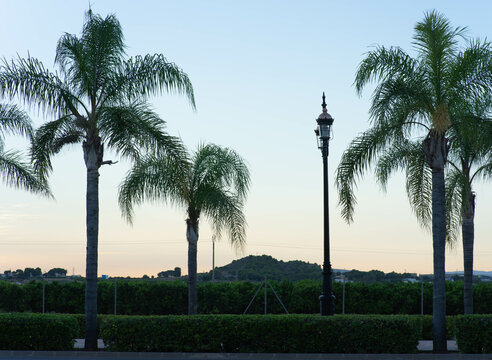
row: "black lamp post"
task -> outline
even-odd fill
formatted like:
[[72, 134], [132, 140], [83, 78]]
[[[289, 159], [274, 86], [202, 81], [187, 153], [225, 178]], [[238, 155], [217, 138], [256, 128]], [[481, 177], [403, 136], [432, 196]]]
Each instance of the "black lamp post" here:
[[331, 128], [334, 120], [326, 110], [325, 94], [323, 94], [322, 112], [316, 120], [318, 125], [317, 129], [315, 131], [317, 137], [318, 147], [322, 151], [323, 167], [324, 211], [324, 258], [323, 269], [322, 292], [320, 298], [320, 311], [321, 315], [334, 315], [334, 297], [332, 289], [332, 270], [330, 260], [329, 233], [329, 216], [328, 193], [328, 166], [327, 161], [329, 150], [329, 141], [331, 137]]

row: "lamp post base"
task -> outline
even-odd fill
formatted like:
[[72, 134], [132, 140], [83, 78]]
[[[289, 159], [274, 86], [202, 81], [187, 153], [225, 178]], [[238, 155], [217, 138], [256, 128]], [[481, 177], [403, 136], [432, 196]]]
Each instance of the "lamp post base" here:
[[334, 305], [335, 296], [332, 294], [323, 294], [319, 297], [320, 301], [320, 312], [322, 316], [330, 316], [334, 315], [335, 311], [335, 303]]

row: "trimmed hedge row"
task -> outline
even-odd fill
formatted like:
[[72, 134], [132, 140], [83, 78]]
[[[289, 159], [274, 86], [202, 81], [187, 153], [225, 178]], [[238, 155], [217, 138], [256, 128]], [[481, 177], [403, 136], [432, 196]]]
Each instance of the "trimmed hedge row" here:
[[418, 342], [422, 329], [422, 320], [417, 316], [344, 316], [324, 317], [317, 315], [213, 315], [179, 316], [169, 316], [107, 316], [102, 323], [100, 333], [108, 349], [112, 351], [188, 352], [245, 352], [296, 353], [416, 353]]
[[[382, 353], [387, 352], [402, 353], [415, 352], [418, 339], [432, 339], [432, 317], [392, 315], [384, 316], [351, 315], [328, 317], [316, 315], [245, 315], [149, 316], [126, 316], [98, 315], [99, 335], [112, 351], [161, 351], [238, 352], [299, 352]], [[11, 313], [0, 315], [0, 350], [73, 350], [74, 338], [84, 338], [85, 316], [80, 314], [70, 315]], [[456, 335], [459, 350], [464, 353], [492, 353], [492, 315], [447, 316], [448, 339]]]
[[456, 322], [456, 340], [460, 351], [466, 353], [492, 353], [492, 315], [462, 315], [457, 317]]
[[70, 315], [36, 314], [0, 314], [0, 350], [72, 350], [79, 330], [79, 326], [74, 316]]
[[[187, 283], [180, 281], [144, 281], [118, 280], [117, 313], [127, 315], [178, 315], [187, 313]], [[349, 314], [420, 314], [420, 284], [401, 283], [346, 283], [345, 312]], [[201, 283], [198, 287], [198, 311], [202, 314], [242, 314], [260, 284], [251, 282], [234, 282], [230, 283]], [[321, 291], [320, 281], [305, 280], [293, 283], [289, 281], [270, 282], [290, 313], [315, 314], [319, 313], [319, 295]], [[0, 281], [0, 311], [15, 312], [42, 312], [42, 285], [39, 281], [22, 286]], [[55, 283], [46, 283], [46, 312], [67, 313], [84, 313], [84, 282]], [[446, 290], [447, 315], [455, 315], [463, 313], [463, 284], [448, 282]], [[114, 310], [114, 281], [100, 281], [98, 287], [98, 310], [100, 314], [112, 314]], [[488, 313], [492, 307], [492, 284], [479, 284], [474, 287], [474, 313]], [[432, 284], [424, 283], [424, 314], [432, 314]], [[285, 311], [278, 302], [270, 288], [268, 288], [268, 313], [281, 314]], [[263, 314], [263, 290], [251, 305], [248, 314]], [[342, 313], [342, 284], [334, 283], [336, 313]]]
[[[422, 320], [422, 332], [419, 339], [428, 340], [432, 340], [433, 336], [433, 322], [432, 315], [426, 315], [422, 316], [418, 315], [409, 315], [409, 316], [418, 318]], [[447, 328], [447, 339], [450, 340], [454, 339], [456, 335], [455, 323], [457, 318], [456, 316], [446, 316]], [[85, 314], [73, 314], [72, 316], [76, 319], [79, 325], [79, 331], [76, 338], [85, 338]], [[99, 314], [98, 317], [98, 333], [100, 333], [101, 325], [104, 320], [113, 315], [103, 315]]]

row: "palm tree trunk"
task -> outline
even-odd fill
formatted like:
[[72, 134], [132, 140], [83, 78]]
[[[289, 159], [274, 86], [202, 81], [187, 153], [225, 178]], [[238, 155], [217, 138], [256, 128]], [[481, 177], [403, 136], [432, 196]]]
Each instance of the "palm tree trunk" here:
[[464, 210], [462, 214], [462, 236], [463, 246], [464, 268], [464, 314], [473, 314], [473, 260], [474, 238], [474, 223], [475, 201], [475, 195], [470, 191], [468, 202], [468, 206]]
[[85, 312], [86, 322], [85, 350], [92, 351], [97, 351], [97, 283], [98, 261], [98, 226], [99, 216], [98, 193], [99, 168], [102, 160], [102, 146], [99, 139], [84, 141], [83, 145], [84, 155], [87, 171], [86, 213], [86, 233], [87, 239], [86, 264]]
[[427, 163], [432, 170], [432, 223], [433, 245], [433, 265], [434, 269], [433, 292], [433, 351], [436, 353], [442, 353], [447, 351], [446, 333], [446, 310], [445, 287], [445, 250], [446, 228], [446, 212], [445, 189], [444, 167], [446, 163], [449, 147], [446, 138], [441, 134], [431, 131], [423, 143], [423, 149], [425, 158]]
[[197, 252], [198, 230], [198, 221], [193, 221], [187, 218], [187, 229], [188, 251], [188, 314], [191, 315], [197, 314]]
[[432, 171], [432, 216], [433, 246], [434, 252], [433, 256], [434, 266], [433, 297], [433, 351], [439, 353], [446, 352], [447, 348], [446, 343], [446, 321], [445, 317], [446, 313], [445, 284], [445, 253], [446, 223], [445, 188], [444, 171]]

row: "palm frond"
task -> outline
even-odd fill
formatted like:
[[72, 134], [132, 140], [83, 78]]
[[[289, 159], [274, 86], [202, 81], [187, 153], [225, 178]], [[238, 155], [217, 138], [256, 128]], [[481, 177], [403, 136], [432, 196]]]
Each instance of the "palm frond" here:
[[414, 75], [419, 67], [418, 62], [412, 58], [400, 48], [391, 48], [387, 49], [383, 47], [377, 47], [376, 49], [367, 53], [365, 58], [360, 64], [356, 73], [356, 77], [354, 82], [357, 93], [360, 94], [364, 86], [370, 82], [375, 81], [383, 82], [389, 80], [399, 78], [410, 79], [415, 77]]
[[63, 73], [65, 82], [72, 84], [72, 88], [77, 92], [77, 96], [82, 98], [86, 96], [88, 92], [87, 86], [83, 84], [88, 84], [90, 80], [88, 78], [89, 74], [87, 62], [87, 58], [84, 51], [83, 45], [79, 39], [74, 35], [65, 33], [58, 41], [55, 59], [55, 63], [59, 65], [61, 72]]
[[410, 204], [421, 226], [429, 229], [432, 222], [432, 172], [426, 163], [422, 149], [422, 141], [412, 143], [407, 159], [406, 170], [406, 189]]
[[6, 134], [18, 134], [26, 136], [29, 138], [32, 138], [33, 132], [31, 121], [25, 112], [21, 111], [17, 106], [13, 105], [4, 104], [0, 104], [0, 137], [2, 137]]
[[447, 83], [448, 91], [451, 105], [464, 99], [482, 99], [485, 97], [490, 97], [492, 78], [492, 48], [490, 42], [483, 40], [476, 40], [470, 42], [467, 48], [458, 54], [450, 70], [449, 79]]
[[131, 224], [134, 214], [133, 206], [142, 204], [146, 199], [153, 202], [160, 201], [167, 202], [178, 205], [186, 206], [189, 202], [187, 195], [189, 191], [187, 187], [187, 177], [189, 170], [186, 166], [186, 161], [175, 162], [174, 159], [161, 154], [156, 155], [151, 154], [137, 160], [119, 187], [118, 201], [124, 218]]
[[243, 201], [233, 193], [212, 184], [202, 185], [195, 195], [196, 202], [201, 204], [201, 211], [210, 219], [214, 233], [219, 240], [224, 229], [232, 245], [239, 251], [243, 249], [246, 241], [246, 221], [243, 210]]
[[148, 104], [144, 102], [135, 102], [127, 104], [111, 107], [103, 107], [98, 115], [99, 119], [99, 128], [102, 139], [113, 149], [125, 157], [133, 159], [138, 159], [141, 155], [141, 150], [147, 150], [157, 152], [162, 152], [177, 160], [186, 158], [187, 154], [185, 149], [180, 139], [169, 135], [164, 130], [165, 122], [154, 112], [150, 108]]
[[31, 106], [36, 106], [45, 112], [52, 113], [58, 116], [63, 116], [70, 112], [78, 114], [76, 107], [80, 102], [72, 93], [67, 84], [62, 82], [58, 76], [52, 73], [44, 67], [42, 63], [36, 59], [30, 57], [23, 59], [19, 57], [17, 62], [13, 61], [9, 64], [4, 58], [3, 63], [3, 70], [0, 74], [0, 95], [12, 97], [17, 95], [27, 104]]
[[486, 163], [479, 167], [475, 172], [472, 177], [472, 180], [477, 177], [482, 179], [484, 180], [488, 180], [492, 179], [492, 156], [489, 156]]
[[48, 122], [41, 126], [35, 133], [35, 135], [31, 145], [31, 156], [33, 163], [33, 167], [36, 172], [42, 179], [46, 179], [48, 174], [52, 170], [51, 157], [59, 152], [64, 145], [79, 143], [84, 139], [84, 131], [75, 125], [75, 122], [72, 116], [68, 115], [53, 121]]
[[441, 103], [445, 97], [445, 84], [442, 80], [448, 77], [457, 53], [460, 38], [464, 38], [466, 29], [460, 27], [452, 28], [448, 20], [441, 14], [435, 11], [430, 11], [425, 14], [424, 19], [416, 24], [413, 44], [419, 53], [418, 57], [423, 65], [427, 68], [426, 73], [428, 74], [427, 83], [432, 84], [435, 95], [435, 100], [437, 104]]
[[450, 168], [447, 173], [446, 178], [446, 214], [447, 236], [447, 243], [451, 245], [456, 243], [459, 237], [460, 231], [461, 230], [463, 201], [465, 195], [463, 190], [468, 187], [468, 183], [464, 174], [456, 169]]
[[104, 19], [98, 15], [94, 14], [89, 10], [86, 14], [86, 19], [80, 40], [84, 53], [85, 60], [87, 77], [87, 82], [82, 83], [82, 87], [86, 89], [89, 97], [95, 102], [96, 92], [106, 86], [109, 81], [123, 64], [123, 56], [125, 53], [124, 39], [120, 23], [114, 15], [109, 15]]
[[406, 189], [409, 202], [418, 219], [420, 224], [425, 227], [429, 227], [432, 216], [431, 208], [432, 190], [432, 183], [431, 172], [425, 163], [422, 150], [421, 141], [412, 141], [405, 140], [395, 143], [384, 152], [378, 159], [375, 171], [376, 178], [384, 189], [390, 176], [394, 171], [403, 170], [406, 174]]
[[241, 198], [245, 197], [250, 185], [250, 176], [248, 168], [244, 160], [238, 153], [231, 149], [218, 146], [214, 144], [200, 145], [195, 154], [193, 161], [194, 166], [193, 171], [196, 186], [199, 187], [203, 184], [219, 184], [221, 188], [226, 188], [231, 189]]
[[19, 152], [14, 151], [2, 152], [0, 154], [0, 175], [5, 183], [9, 186], [16, 188], [21, 188], [31, 192], [43, 195], [48, 197], [52, 197], [49, 187], [46, 181], [44, 181], [36, 176], [29, 164], [23, 161]]
[[395, 138], [400, 138], [401, 129], [397, 127], [391, 127], [383, 125], [381, 126], [374, 126], [354, 139], [349, 145], [342, 155], [341, 161], [336, 170], [336, 178], [335, 182], [338, 192], [338, 204], [341, 208], [342, 217], [349, 223], [353, 221], [353, 216], [356, 200], [354, 189], [357, 185], [357, 181], [361, 178], [369, 167], [376, 159], [378, 155], [383, 153], [389, 144], [393, 142]]
[[121, 71], [118, 75], [113, 86], [115, 88], [108, 92], [110, 99], [114, 101], [115, 94], [124, 93], [130, 99], [161, 93], [165, 90], [166, 92], [184, 94], [188, 97], [192, 107], [195, 109], [195, 102], [193, 88], [187, 74], [174, 64], [170, 62], [161, 54], [155, 54], [153, 55], [137, 56], [126, 61]]
[[423, 125], [428, 126], [429, 113], [433, 112], [432, 97], [432, 93], [425, 86], [421, 74], [416, 74], [415, 78], [411, 79], [396, 78], [387, 80], [378, 84], [373, 94], [370, 112], [373, 123], [378, 124], [398, 125], [409, 134], [414, 127]]

